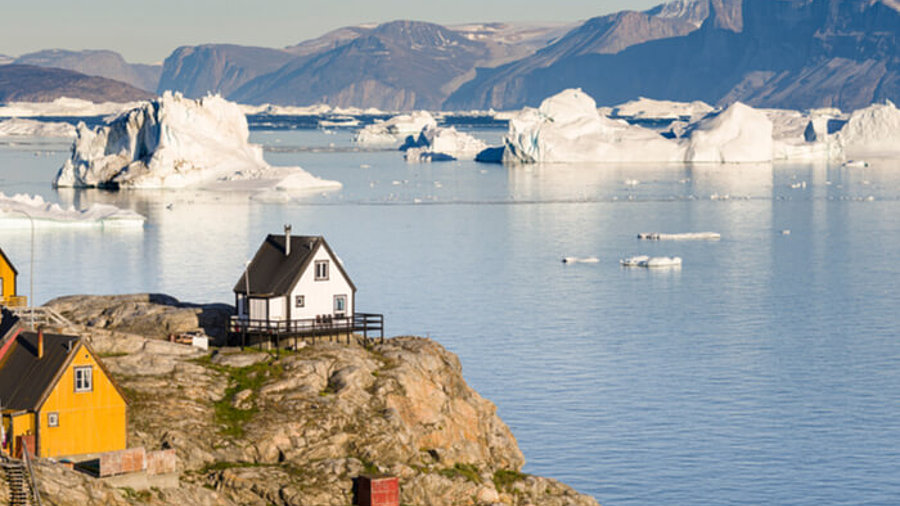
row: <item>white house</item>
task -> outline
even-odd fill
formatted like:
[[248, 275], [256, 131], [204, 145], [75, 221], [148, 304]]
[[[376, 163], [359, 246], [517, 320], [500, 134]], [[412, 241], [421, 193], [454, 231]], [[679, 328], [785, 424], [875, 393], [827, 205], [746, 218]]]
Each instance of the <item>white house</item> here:
[[238, 321], [243, 321], [251, 328], [255, 327], [298, 328], [313, 322], [352, 320], [354, 316], [356, 288], [341, 263], [322, 236], [292, 236], [290, 226], [285, 226], [285, 235], [268, 235], [234, 287]]

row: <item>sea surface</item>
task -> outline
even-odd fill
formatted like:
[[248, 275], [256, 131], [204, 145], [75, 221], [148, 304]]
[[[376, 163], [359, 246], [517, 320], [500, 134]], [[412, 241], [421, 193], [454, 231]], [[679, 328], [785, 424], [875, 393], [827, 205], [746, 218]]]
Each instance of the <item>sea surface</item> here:
[[[460, 356], [468, 383], [493, 402], [517, 438], [527, 460], [526, 472], [557, 478], [607, 504], [898, 504], [900, 493], [900, 260], [900, 162], [878, 162], [867, 168], [815, 165], [686, 166], [614, 165], [501, 166], [462, 162], [407, 164], [397, 151], [358, 148], [347, 130], [269, 129], [260, 121], [250, 137], [265, 146], [269, 163], [300, 166], [317, 175], [344, 183], [342, 190], [262, 201], [244, 195], [180, 191], [55, 191], [49, 183], [69, 151], [68, 142], [50, 139], [0, 140], [0, 190], [8, 195], [24, 192], [65, 204], [115, 203], [149, 217], [143, 230], [39, 228], [35, 238], [33, 291], [39, 303], [64, 294], [163, 292], [191, 302], [233, 302], [232, 288], [263, 237], [291, 223], [294, 233], [325, 235], [357, 285], [359, 310], [384, 313], [388, 335], [429, 335]], [[20, 270], [19, 292], [29, 292], [30, 230], [0, 230], [0, 245]], [[619, 259], [640, 254], [683, 257], [682, 268], [651, 270], [619, 267]], [[640, 241], [638, 232], [720, 232], [719, 241]], [[470, 131], [494, 143], [503, 133], [497, 127]], [[562, 264], [566, 256], [597, 257], [598, 263]]]

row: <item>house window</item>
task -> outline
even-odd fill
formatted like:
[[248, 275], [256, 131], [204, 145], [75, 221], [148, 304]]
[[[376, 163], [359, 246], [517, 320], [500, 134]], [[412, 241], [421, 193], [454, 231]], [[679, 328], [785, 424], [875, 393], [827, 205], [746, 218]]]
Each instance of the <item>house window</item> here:
[[334, 312], [336, 316], [343, 316], [346, 314], [347, 296], [345, 295], [334, 295]]
[[48, 427], [58, 427], [59, 425], [59, 419], [58, 412], [51, 412], [47, 414], [47, 423]]
[[303, 308], [305, 305], [305, 297], [302, 295], [299, 295], [295, 296], [295, 307], [298, 308]]
[[92, 366], [85, 366], [83, 367], [77, 367], [74, 369], [75, 377], [75, 392], [88, 392], [92, 391]]
[[327, 260], [315, 261], [315, 281], [329, 280], [329, 261]]

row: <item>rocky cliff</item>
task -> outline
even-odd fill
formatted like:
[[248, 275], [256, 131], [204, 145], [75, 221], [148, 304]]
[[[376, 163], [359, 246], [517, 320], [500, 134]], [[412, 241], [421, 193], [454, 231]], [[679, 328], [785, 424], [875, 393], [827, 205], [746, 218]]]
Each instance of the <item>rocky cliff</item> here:
[[141, 492], [109, 486], [47, 462], [38, 465], [38, 482], [46, 502], [56, 504], [190, 503], [195, 504], [351, 504], [354, 478], [363, 473], [385, 472], [399, 477], [403, 504], [508, 504], [589, 505], [597, 502], [556, 481], [520, 473], [524, 459], [509, 428], [497, 417], [495, 406], [466, 385], [458, 358], [430, 339], [400, 336], [381, 343], [342, 344], [322, 342], [279, 353], [222, 348], [209, 353], [154, 338], [176, 328], [187, 330], [200, 322], [205, 306], [183, 305], [170, 298], [142, 296], [64, 298], [49, 303], [80, 325], [70, 330], [87, 336], [129, 398], [129, 446], [174, 448], [178, 454], [181, 487]]

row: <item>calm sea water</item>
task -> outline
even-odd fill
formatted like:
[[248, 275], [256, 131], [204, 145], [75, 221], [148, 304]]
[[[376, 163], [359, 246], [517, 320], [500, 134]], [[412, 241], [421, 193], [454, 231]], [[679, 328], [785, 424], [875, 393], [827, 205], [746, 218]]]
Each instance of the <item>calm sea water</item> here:
[[[0, 191], [36, 193], [62, 203], [110, 202], [145, 214], [149, 219], [144, 230], [39, 230], [36, 239], [34, 288], [37, 301], [74, 293], [164, 292], [193, 302], [234, 301], [230, 290], [263, 237], [290, 222], [295, 233], [326, 235], [356, 283], [360, 310], [385, 313], [388, 334], [428, 335], [459, 355], [469, 384], [494, 403], [517, 437], [528, 461], [524, 471], [555, 477], [607, 504], [878, 504], [900, 503], [900, 263], [893, 258], [900, 246], [900, 163], [884, 163], [864, 169], [806, 165], [725, 167], [607, 166], [599, 165], [507, 167], [466, 162], [406, 164], [398, 152], [356, 150], [346, 132], [257, 131], [252, 138], [268, 147], [266, 158], [276, 165], [301, 165], [314, 174], [344, 182], [342, 191], [310, 194], [288, 202], [260, 202], [243, 196], [181, 192], [53, 191], [48, 183], [69, 150], [65, 143], [42, 140], [0, 142]], [[28, 289], [29, 230], [0, 230], [0, 245], [20, 268], [20, 292]], [[620, 268], [618, 259], [637, 254], [682, 256], [682, 269], [652, 271]], [[723, 239], [713, 242], [646, 242], [635, 239], [637, 232], [720, 232]], [[600, 263], [563, 265], [563, 256], [598, 257]], [[496, 141], [500, 131], [477, 131], [478, 135]]]

